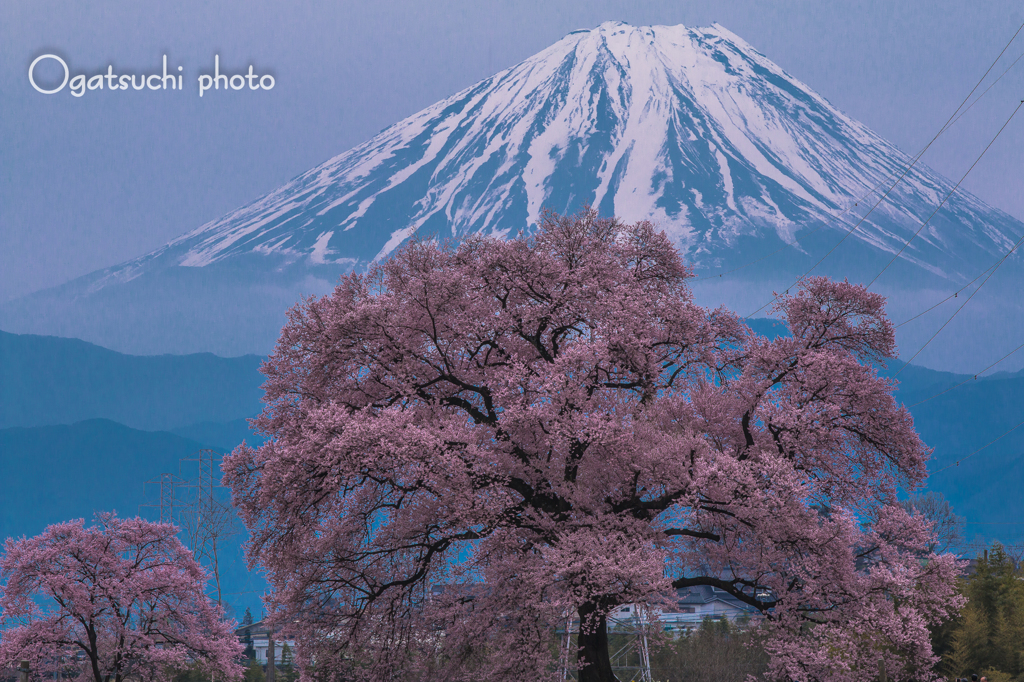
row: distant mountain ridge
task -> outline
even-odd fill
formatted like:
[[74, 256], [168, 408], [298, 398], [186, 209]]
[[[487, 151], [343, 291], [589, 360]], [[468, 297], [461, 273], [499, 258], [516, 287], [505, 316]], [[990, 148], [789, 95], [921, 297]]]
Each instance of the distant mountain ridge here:
[[158, 479], [161, 472], [179, 473], [179, 459], [194, 455], [204, 444], [165, 432], [132, 429], [107, 419], [90, 419], [71, 424], [0, 429], [0, 480], [17, 482], [19, 494], [0, 496], [0, 539], [9, 535], [41, 532], [45, 525], [77, 517], [90, 518], [97, 511], [116, 511], [120, 516], [152, 515], [139, 506], [160, 501], [158, 490], [144, 490], [145, 481]]
[[262, 408], [262, 376], [257, 372], [262, 359], [256, 356], [224, 358], [207, 353], [181, 356], [135, 356], [123, 354], [77, 339], [31, 335], [17, 335], [0, 331], [0, 428], [15, 426], [29, 427], [53, 424], [68, 424], [94, 418], [106, 418], [137, 429], [156, 430], [189, 427], [199, 422], [226, 422], [254, 416]]

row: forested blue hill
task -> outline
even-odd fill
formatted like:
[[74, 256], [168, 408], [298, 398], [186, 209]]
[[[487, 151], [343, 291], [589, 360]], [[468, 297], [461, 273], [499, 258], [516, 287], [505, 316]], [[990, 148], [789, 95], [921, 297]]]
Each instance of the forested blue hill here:
[[262, 359], [257, 356], [224, 358], [208, 353], [185, 355], [136, 356], [123, 354], [77, 339], [46, 336], [12, 334], [0, 331], [0, 427], [68, 424], [92, 418], [106, 418], [134, 428], [149, 430], [182, 428], [201, 422], [225, 422], [253, 416], [261, 409], [261, 375], [257, 372]]

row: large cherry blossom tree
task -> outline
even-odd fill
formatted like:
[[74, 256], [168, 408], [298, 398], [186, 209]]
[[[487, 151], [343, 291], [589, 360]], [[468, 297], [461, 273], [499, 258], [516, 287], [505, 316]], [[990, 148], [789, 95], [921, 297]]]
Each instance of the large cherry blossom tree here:
[[0, 564], [0, 664], [11, 666], [28, 659], [34, 671], [48, 675], [56, 672], [96, 682], [151, 681], [172, 680], [176, 672], [196, 666], [223, 679], [240, 679], [243, 668], [236, 662], [243, 649], [220, 610], [205, 594], [206, 573], [176, 536], [176, 526], [102, 514], [90, 528], [81, 519], [49, 526], [37, 537], [6, 540]]
[[257, 450], [241, 445], [224, 463], [225, 476], [251, 534], [250, 559], [268, 570], [276, 616], [296, 629], [306, 673], [324, 679], [392, 679], [398, 673], [443, 679], [551, 679], [559, 676], [554, 631], [578, 623], [578, 645], [571, 662], [583, 682], [614, 681], [608, 650], [608, 615], [617, 605], [669, 601], [677, 588], [707, 584], [729, 593], [762, 615], [774, 679], [860, 680], [878, 673], [880, 662], [894, 681], [934, 679], [927, 627], [957, 610], [954, 557], [930, 552], [931, 523], [898, 504], [897, 490], [922, 485], [929, 453], [876, 367], [896, 352], [882, 297], [849, 283], [809, 278], [798, 293], [777, 300], [792, 335], [769, 340], [754, 334], [732, 314], [695, 305], [686, 283], [690, 273], [667, 238], [645, 222], [624, 225], [586, 210], [573, 217], [548, 216], [533, 237], [468, 239], [456, 248], [416, 241], [367, 273], [344, 277], [331, 296], [307, 299], [291, 311], [275, 352], [263, 367], [267, 405], [256, 424], [271, 439]]

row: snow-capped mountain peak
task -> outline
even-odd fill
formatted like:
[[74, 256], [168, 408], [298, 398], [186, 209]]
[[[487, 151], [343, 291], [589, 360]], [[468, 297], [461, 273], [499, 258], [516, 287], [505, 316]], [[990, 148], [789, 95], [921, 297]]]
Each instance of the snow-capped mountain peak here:
[[[906, 155], [840, 111], [721, 25], [636, 27], [608, 21], [594, 29], [574, 31], [545, 50], [387, 128], [367, 142], [332, 159], [259, 200], [176, 240], [155, 255], [165, 264], [199, 268], [242, 253], [273, 254], [318, 265], [357, 266], [386, 256], [413, 233], [459, 237], [476, 232], [504, 235], [534, 226], [543, 208], [566, 211], [587, 203], [628, 220], [650, 218], [671, 234], [699, 266], [731, 260], [738, 236], [761, 236], [792, 243], [800, 229], [834, 218], [909, 162]], [[936, 203], [948, 183], [922, 167], [912, 173], [855, 236], [878, 249], [894, 252], [917, 226], [906, 207]], [[941, 220], [903, 256], [934, 272], [950, 277], [951, 236], [941, 233]], [[997, 248], [1008, 238], [998, 227], [966, 237], [983, 252]], [[950, 206], [950, 213], [974, 214], [985, 207], [968, 197]]]
[[[635, 26], [608, 21], [593, 29], [575, 31], [533, 56], [420, 111], [249, 204], [180, 237], [155, 252], [64, 286], [64, 296], [116, 296], [125, 287], [147, 288], [169, 298], [180, 282], [191, 282], [200, 299], [257, 299], [254, 287], [276, 286], [282, 301], [294, 301], [299, 293], [324, 292], [340, 273], [386, 257], [410, 236], [457, 239], [478, 233], [502, 236], [533, 230], [544, 208], [569, 213], [586, 204], [629, 221], [649, 219], [670, 234], [700, 274], [722, 272], [792, 245], [767, 263], [778, 272], [800, 272], [830, 248], [891, 185], [912, 159], [843, 112], [724, 27]], [[963, 192], [957, 192], [900, 256], [912, 287], [920, 275], [940, 283], [966, 282], [1014, 242], [1024, 225]], [[884, 262], [901, 249], [953, 185], [919, 163], [843, 244], [844, 265]], [[262, 334], [271, 335], [281, 318], [277, 312]], [[193, 325], [208, 313], [181, 313]], [[183, 309], [183, 293], [168, 304]], [[252, 315], [239, 310], [247, 325]]]

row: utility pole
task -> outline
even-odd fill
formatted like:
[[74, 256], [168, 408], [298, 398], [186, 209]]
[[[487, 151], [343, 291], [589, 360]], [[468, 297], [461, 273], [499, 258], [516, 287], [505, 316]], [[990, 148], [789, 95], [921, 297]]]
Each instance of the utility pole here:
[[[237, 532], [236, 518], [230, 506], [216, 499], [215, 492], [219, 487], [219, 466], [221, 454], [209, 449], [203, 449], [186, 458], [179, 459], [179, 475], [161, 473], [158, 479], [144, 482], [144, 496], [148, 491], [148, 485], [159, 485], [159, 502], [138, 505], [141, 513], [141, 507], [158, 508], [160, 522], [178, 525], [184, 538], [185, 543], [192, 551], [194, 558], [210, 571], [214, 582], [215, 598], [218, 604], [222, 604], [222, 598], [218, 551], [220, 540]], [[196, 462], [198, 466], [198, 476], [185, 476], [184, 462]]]
[[[638, 676], [631, 679], [640, 682], [653, 682], [650, 660], [650, 650], [648, 634], [649, 619], [646, 615], [647, 607], [639, 604], [630, 605], [631, 615], [626, 618], [619, 618], [609, 615], [608, 620], [609, 627], [626, 626], [616, 631], [628, 632], [634, 636], [620, 649], [611, 655], [613, 667], [616, 667], [614, 662], [620, 657], [628, 657], [629, 653], [635, 650], [639, 660]], [[619, 667], [633, 667], [624, 665]]]
[[233, 512], [228, 506], [218, 501], [215, 496], [215, 489], [224, 487], [219, 485], [219, 462], [222, 455], [212, 450], [205, 449], [197, 452], [193, 457], [183, 458], [179, 462], [196, 462], [198, 466], [198, 477], [181, 484], [190, 491], [190, 503], [187, 514], [183, 516], [183, 523], [190, 546], [196, 559], [210, 569], [215, 583], [217, 604], [222, 604], [218, 548], [219, 540], [233, 532]]
[[268, 664], [266, 678], [267, 682], [275, 682], [276, 673], [274, 631], [270, 631], [269, 638], [267, 656]]
[[25, 660], [22, 660], [17, 670], [19, 671], [20, 682], [29, 682], [29, 678], [30, 670], [29, 661]]
[[155, 507], [159, 509], [159, 523], [175, 523], [175, 508], [184, 506], [176, 499], [175, 489], [184, 485], [184, 481], [170, 473], [161, 473], [159, 479], [144, 482], [144, 494], [147, 485], [159, 485], [159, 500], [157, 504], [143, 504], [139, 507]]
[[653, 682], [650, 660], [650, 653], [647, 624], [645, 617], [646, 607], [638, 604], [635, 608], [635, 616], [637, 628], [638, 646], [638, 650], [640, 662], [640, 678], [641, 682]]
[[[192, 512], [196, 515], [195, 521], [198, 527], [202, 528], [204, 523], [208, 524], [214, 520], [216, 503], [214, 496], [214, 490], [215, 486], [214, 475], [215, 466], [214, 461], [216, 453], [211, 450], [201, 450], [190, 458], [182, 458], [182, 462], [192, 461], [198, 463], [199, 472], [197, 481], [189, 481], [187, 487], [195, 489], [196, 495]], [[198, 538], [199, 544], [191, 549], [198, 554], [207, 557], [211, 556], [211, 532], [202, 532]]]
[[562, 681], [571, 680], [570, 669], [572, 653], [573, 653], [571, 644], [572, 628], [574, 620], [574, 613], [569, 609], [566, 616], [565, 635], [562, 645], [561, 655], [562, 669]]

